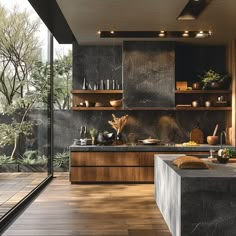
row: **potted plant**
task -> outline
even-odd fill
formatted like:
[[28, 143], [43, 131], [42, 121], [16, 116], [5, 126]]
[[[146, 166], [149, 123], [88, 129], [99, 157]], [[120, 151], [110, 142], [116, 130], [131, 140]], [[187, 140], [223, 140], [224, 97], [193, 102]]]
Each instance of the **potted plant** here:
[[202, 84], [202, 89], [226, 89], [229, 87], [231, 79], [230, 75], [227, 74], [223, 75], [222, 75], [211, 69], [207, 71], [202, 74], [204, 75], [199, 76]]
[[228, 162], [229, 158], [233, 157], [232, 156], [232, 150], [230, 149], [226, 148], [225, 149], [221, 149], [218, 151], [218, 155], [217, 158], [218, 162], [224, 164]]

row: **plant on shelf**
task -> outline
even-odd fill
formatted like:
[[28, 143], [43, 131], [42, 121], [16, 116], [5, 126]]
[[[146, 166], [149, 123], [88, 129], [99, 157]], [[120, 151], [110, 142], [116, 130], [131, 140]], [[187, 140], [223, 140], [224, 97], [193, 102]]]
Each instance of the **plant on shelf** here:
[[227, 74], [223, 75], [222, 75], [211, 69], [207, 71], [202, 75], [198, 77], [200, 78], [202, 85], [202, 89], [226, 89], [229, 87], [231, 79], [231, 76]]

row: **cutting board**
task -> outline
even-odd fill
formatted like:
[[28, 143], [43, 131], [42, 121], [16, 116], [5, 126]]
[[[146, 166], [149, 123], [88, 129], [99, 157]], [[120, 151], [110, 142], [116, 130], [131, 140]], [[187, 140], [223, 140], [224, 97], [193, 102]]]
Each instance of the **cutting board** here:
[[203, 144], [204, 136], [202, 130], [198, 128], [194, 128], [190, 133], [190, 140], [193, 141], [194, 141], [199, 144]]

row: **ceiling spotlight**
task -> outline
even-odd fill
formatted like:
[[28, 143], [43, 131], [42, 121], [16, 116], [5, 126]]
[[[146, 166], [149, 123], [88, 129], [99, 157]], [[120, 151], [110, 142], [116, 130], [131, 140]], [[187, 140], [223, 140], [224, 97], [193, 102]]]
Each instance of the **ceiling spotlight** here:
[[181, 35], [184, 37], [189, 37], [189, 31], [183, 31], [185, 32]]
[[196, 38], [205, 38], [209, 36], [209, 33], [207, 32], [200, 31], [196, 34]]
[[112, 34], [114, 34], [114, 31], [112, 30], [109, 32]]
[[159, 31], [161, 32], [157, 35], [160, 37], [165, 37], [165, 31]]

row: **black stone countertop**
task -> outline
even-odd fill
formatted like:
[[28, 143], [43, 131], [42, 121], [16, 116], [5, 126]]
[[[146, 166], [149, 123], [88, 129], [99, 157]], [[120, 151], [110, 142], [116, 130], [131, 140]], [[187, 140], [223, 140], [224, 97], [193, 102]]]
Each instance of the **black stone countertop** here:
[[[215, 146], [204, 144], [197, 146], [184, 146], [181, 144], [176, 144], [174, 145], [138, 145], [134, 146], [128, 145], [118, 145], [114, 146], [112, 145], [104, 146], [88, 145], [84, 146], [76, 145], [71, 145], [70, 147], [70, 151], [74, 152], [78, 151], [79, 152], [89, 152], [87, 151], [94, 152], [145, 152], [196, 152], [202, 152], [207, 151], [207, 152], [211, 149], [218, 150], [221, 148], [220, 145], [213, 145]], [[226, 145], [221, 146], [224, 148], [234, 148], [234, 147]]]
[[225, 164], [221, 164], [216, 161], [217, 162], [212, 162], [212, 161], [206, 158], [202, 159], [209, 165], [209, 169], [181, 169], [177, 167], [177, 166], [173, 164], [173, 160], [179, 155], [171, 155], [166, 154], [162, 155], [161, 154], [157, 155], [156, 153], [155, 158], [159, 158], [161, 159], [182, 178], [229, 178], [236, 177], [236, 162], [230, 163], [232, 162], [229, 162]]

